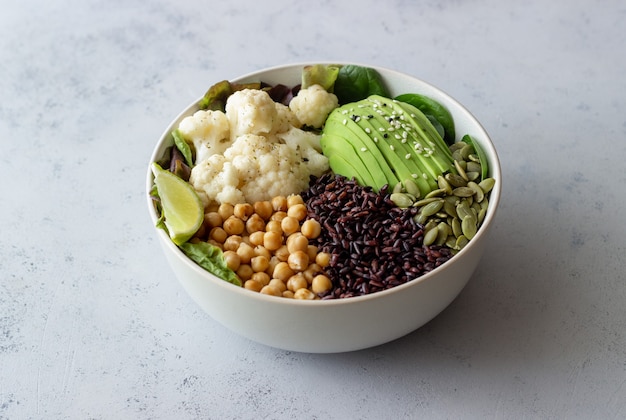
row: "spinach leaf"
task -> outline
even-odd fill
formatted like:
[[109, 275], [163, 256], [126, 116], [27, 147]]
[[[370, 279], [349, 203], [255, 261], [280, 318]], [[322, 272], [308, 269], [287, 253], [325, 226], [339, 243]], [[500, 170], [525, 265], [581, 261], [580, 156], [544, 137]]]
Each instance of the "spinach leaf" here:
[[448, 109], [432, 98], [420, 94], [412, 93], [408, 93], [397, 96], [395, 99], [402, 102], [408, 103], [417, 108], [428, 117], [437, 120], [443, 128], [444, 132], [443, 138], [446, 144], [450, 145], [455, 142], [455, 130], [454, 121]]
[[354, 65], [344, 65], [339, 70], [334, 87], [334, 93], [338, 98], [340, 104], [344, 104], [361, 100], [366, 98], [371, 95], [379, 95], [385, 97], [391, 97], [380, 75], [375, 69]]

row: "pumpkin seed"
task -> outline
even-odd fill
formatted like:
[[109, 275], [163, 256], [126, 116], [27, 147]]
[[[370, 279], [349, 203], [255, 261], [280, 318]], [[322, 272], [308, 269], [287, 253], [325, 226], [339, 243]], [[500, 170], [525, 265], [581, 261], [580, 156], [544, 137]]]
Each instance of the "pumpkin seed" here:
[[461, 224], [462, 231], [464, 236], [469, 240], [471, 240], [475, 235], [477, 231], [477, 229], [476, 218], [468, 216], [467, 216], [462, 219]]
[[452, 188], [449, 182], [446, 180], [444, 176], [440, 175], [439, 175], [437, 179], [437, 184], [438, 182], [439, 189], [444, 190], [446, 195], [451, 195], [452, 193]]
[[450, 235], [446, 240], [445, 245], [449, 248], [454, 249], [456, 246], [456, 237], [452, 235]]
[[444, 190], [440, 188], [438, 189], [433, 190], [424, 197], [426, 198], [439, 197], [445, 194], [445, 190]]
[[402, 193], [403, 191], [403, 186], [401, 182], [397, 182], [399, 183], [396, 183], [392, 190], [392, 193]]
[[457, 238], [455, 248], [459, 250], [464, 248], [469, 242], [469, 239], [463, 235], [462, 235]]
[[464, 160], [463, 156], [462, 155], [462, 149], [458, 149], [452, 152], [452, 156], [455, 161], [460, 161]]
[[463, 148], [460, 149], [462, 158], [462, 160], [467, 161], [471, 153], [472, 154], [474, 152], [473, 148], [470, 144], [466, 144]]
[[469, 170], [466, 174], [468, 178], [469, 181], [476, 181], [480, 177], [480, 173], [478, 172], [471, 172]]
[[425, 198], [417, 201], [413, 203], [413, 206], [416, 207], [422, 207], [430, 203], [442, 199], [439, 197], [428, 197], [430, 198]]
[[484, 194], [483, 190], [479, 187], [479, 185], [472, 181], [470, 181], [467, 186], [473, 190], [475, 194], [474, 196], [474, 200], [479, 203], [484, 199]]
[[452, 232], [455, 237], [460, 237], [458, 236], [462, 235], [462, 229], [460, 220], [458, 218], [454, 218], [452, 221], [451, 226]]
[[445, 174], [445, 178], [449, 183], [452, 187], [459, 187], [466, 186], [467, 182], [463, 177], [457, 174], [451, 173]]
[[428, 219], [428, 216], [425, 216], [419, 213], [418, 214], [414, 216], [413, 220], [418, 224], [422, 226], [423, 226], [427, 223]]
[[456, 212], [458, 216], [461, 220], [468, 216], [474, 216], [471, 212], [470, 206], [467, 201], [463, 200], [456, 207]]
[[451, 228], [445, 222], [441, 222], [437, 225], [438, 235], [436, 241], [437, 245], [443, 245], [451, 232]]
[[448, 200], [444, 199], [443, 208], [446, 213], [450, 216], [454, 218], [458, 217], [456, 210], [456, 204], [453, 203]]
[[404, 186], [406, 190], [406, 192], [410, 194], [416, 198], [416, 199], [420, 197], [421, 193], [419, 187], [415, 181], [411, 179], [408, 179], [404, 181]]
[[439, 231], [436, 227], [426, 230], [424, 236], [423, 241], [423, 245], [428, 246], [434, 244], [437, 239]]
[[479, 163], [480, 161], [480, 159], [477, 154], [470, 154], [466, 160]]
[[478, 212], [477, 218], [478, 220], [478, 222], [479, 226], [483, 222], [486, 215], [487, 210], [486, 206], [485, 208], [481, 208]]
[[473, 189], [469, 187], [458, 187], [453, 190], [453, 195], [457, 196], [458, 197], [470, 197], [474, 195], [475, 193]]
[[468, 162], [467, 163], [466, 172], [475, 172], [480, 173], [482, 168], [481, 169], [481, 164], [476, 162], [470, 161]]
[[437, 213], [442, 208], [444, 201], [443, 199], [439, 199], [431, 202], [422, 207], [420, 211], [422, 215], [431, 216]]
[[486, 194], [492, 190], [495, 185], [495, 179], [491, 178], [485, 178], [478, 184], [483, 191], [484, 194]]
[[413, 201], [407, 194], [399, 192], [400, 193], [396, 192], [397, 193], [392, 193], [390, 196], [391, 201], [396, 205], [401, 208], [406, 208], [410, 207], [413, 203]]

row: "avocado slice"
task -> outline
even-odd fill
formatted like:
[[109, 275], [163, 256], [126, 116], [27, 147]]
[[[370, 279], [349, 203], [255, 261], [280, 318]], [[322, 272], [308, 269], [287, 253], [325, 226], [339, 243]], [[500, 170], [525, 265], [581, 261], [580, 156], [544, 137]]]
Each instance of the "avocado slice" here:
[[321, 145], [323, 154], [327, 156], [329, 160], [329, 165], [334, 173], [344, 176], [349, 179], [354, 178], [363, 186], [373, 186], [375, 182], [367, 168], [359, 158], [354, 158], [359, 154], [354, 149], [351, 143], [345, 141], [344, 137], [333, 134], [325, 133], [322, 137]]
[[356, 153], [354, 159], [360, 159], [374, 182], [371, 186], [373, 187], [374, 191], [378, 191], [386, 184], [392, 186], [399, 181], [380, 152], [370, 136], [351, 119], [345, 118], [345, 115], [338, 113], [330, 116], [326, 121], [321, 141], [324, 148], [324, 144], [330, 141], [337, 142], [347, 142], [351, 144]]

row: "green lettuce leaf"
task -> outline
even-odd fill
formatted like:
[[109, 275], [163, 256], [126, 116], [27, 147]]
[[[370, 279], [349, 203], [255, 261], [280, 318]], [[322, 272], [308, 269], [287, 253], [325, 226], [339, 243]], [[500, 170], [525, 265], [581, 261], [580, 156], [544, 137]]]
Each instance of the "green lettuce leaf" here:
[[227, 266], [222, 253], [221, 249], [207, 242], [201, 242], [195, 243], [187, 242], [180, 245], [179, 246], [185, 254], [203, 268], [222, 279], [238, 286], [242, 286], [242, 284], [236, 273]]

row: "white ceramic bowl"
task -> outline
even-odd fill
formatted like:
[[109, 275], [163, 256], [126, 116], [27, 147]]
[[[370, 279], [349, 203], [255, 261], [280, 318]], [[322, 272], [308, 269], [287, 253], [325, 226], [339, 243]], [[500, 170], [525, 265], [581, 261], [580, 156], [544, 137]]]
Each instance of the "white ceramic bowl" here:
[[[391, 289], [369, 295], [338, 300], [306, 301], [268, 296], [239, 288], [216, 277], [199, 267], [177, 248], [162, 229], [155, 230], [171, 268], [184, 288], [198, 305], [215, 320], [244, 337], [269, 346], [292, 351], [316, 353], [346, 352], [376, 346], [401, 337], [417, 329], [432, 319], [449, 305], [465, 286], [480, 260], [498, 207], [501, 191], [501, 169], [496, 151], [486, 131], [467, 109], [444, 92], [417, 78], [384, 68], [366, 65], [376, 69], [381, 75], [392, 94], [419, 93], [429, 96], [445, 105], [453, 115], [458, 140], [465, 134], [470, 134], [484, 150], [488, 158], [491, 177], [497, 180], [490, 197], [490, 205], [482, 226], [477, 234], [464, 249], [443, 265], [417, 279]], [[297, 85], [300, 81], [302, 67], [308, 63], [299, 63], [265, 69], [231, 80], [238, 82], [262, 81], [273, 84]], [[185, 117], [198, 110], [195, 101], [167, 127], [155, 146], [150, 162], [159, 160], [173, 141], [169, 132]], [[148, 167], [146, 185], [149, 211], [153, 224], [158, 219], [149, 195], [154, 179]], [[208, 86], [201, 86], [197, 89], [203, 93]]]

